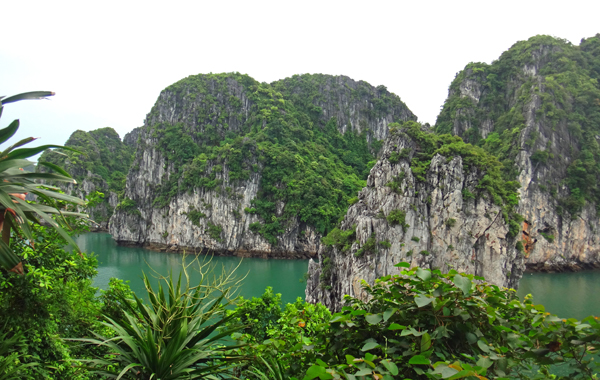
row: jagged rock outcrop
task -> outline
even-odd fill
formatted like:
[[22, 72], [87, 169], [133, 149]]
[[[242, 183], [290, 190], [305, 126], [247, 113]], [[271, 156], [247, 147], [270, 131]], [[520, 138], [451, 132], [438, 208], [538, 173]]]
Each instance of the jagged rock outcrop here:
[[[381, 86], [377, 88], [342, 76], [310, 75], [295, 76], [269, 85], [240, 74], [194, 75], [163, 90], [141, 128], [126, 141], [135, 141], [137, 151], [127, 178], [125, 195], [110, 222], [110, 231], [117, 243], [140, 245], [159, 250], [195, 252], [210, 250], [222, 254], [291, 258], [315, 256], [319, 248], [322, 232], [344, 212], [349, 199], [364, 185], [363, 173], [368, 172], [367, 162], [373, 158], [387, 132], [389, 122], [417, 119], [398, 98]], [[351, 135], [353, 146], [344, 140]]]
[[598, 140], [600, 140], [600, 72], [600, 34], [576, 47], [565, 41], [541, 35], [517, 43], [490, 65], [478, 63], [470, 64], [459, 74], [450, 87], [448, 98], [437, 122], [437, 131], [455, 134], [499, 156], [505, 165], [507, 176], [517, 179], [521, 185], [518, 212], [524, 216], [522, 238], [525, 243], [527, 267], [531, 270], [552, 271], [576, 270], [600, 267], [600, 252], [599, 193], [597, 185], [600, 172], [596, 169], [599, 158]]
[[[392, 128], [393, 134], [386, 140], [377, 163], [371, 170], [366, 187], [359, 193], [358, 202], [350, 207], [341, 225], [341, 233], [336, 236], [335, 231], [327, 236], [329, 246], [320, 248], [318, 262], [310, 259], [306, 295], [307, 302], [319, 302], [334, 310], [339, 310], [344, 294], [362, 297], [361, 280], [372, 284], [376, 278], [401, 272], [394, 265], [403, 261], [426, 268], [437, 268], [445, 272], [451, 269], [483, 276], [490, 282], [502, 286], [516, 287], [524, 269], [524, 257], [515, 246], [516, 239], [510, 236], [509, 227], [503, 216], [503, 208], [492, 201], [490, 195], [477, 189], [486, 172], [474, 166], [468, 166], [460, 155], [446, 157], [435, 152], [429, 163], [423, 179], [419, 179], [411, 170], [411, 161], [422, 153], [423, 147], [418, 138], [410, 137], [405, 129]], [[464, 194], [479, 194], [466, 198]]]
[[[49, 149], [43, 153], [39, 160], [54, 163], [64, 168], [71, 176], [77, 180], [77, 184], [56, 183], [65, 193], [84, 199], [88, 199], [89, 195], [97, 191], [103, 193], [104, 197], [97, 205], [86, 211], [89, 215], [92, 222], [91, 228], [98, 230], [108, 230], [108, 222], [118, 202], [118, 193], [123, 191], [125, 176], [130, 164], [133, 146], [122, 143], [119, 136], [112, 128], [103, 128], [88, 132], [79, 130], [74, 132], [64, 145], [79, 152], [64, 150], [60, 153]], [[38, 166], [39, 170], [49, 170], [42, 166]]]

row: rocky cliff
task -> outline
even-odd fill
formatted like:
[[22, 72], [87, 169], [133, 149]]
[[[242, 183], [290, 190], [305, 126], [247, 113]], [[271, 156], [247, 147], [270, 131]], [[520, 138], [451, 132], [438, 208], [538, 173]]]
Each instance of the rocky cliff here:
[[338, 310], [345, 294], [361, 298], [361, 280], [371, 283], [377, 278], [401, 272], [393, 265], [403, 261], [423, 267], [447, 271], [452, 268], [460, 272], [474, 273], [497, 285], [516, 287], [524, 269], [522, 247], [517, 245], [518, 224], [515, 231], [514, 211], [510, 204], [515, 198], [515, 184], [499, 179], [499, 163], [491, 155], [449, 136], [440, 138], [413, 121], [402, 126], [392, 124], [391, 135], [386, 141], [380, 154], [380, 159], [371, 170], [366, 186], [359, 194], [357, 202], [350, 207], [339, 229], [333, 230], [324, 240], [325, 245], [319, 250], [318, 261], [310, 260], [306, 294], [307, 302], [320, 302], [332, 309]]
[[600, 35], [583, 41], [580, 46], [574, 46], [566, 41], [546, 36], [539, 36], [517, 43], [492, 64], [472, 63], [459, 73], [450, 87], [449, 94], [436, 125], [437, 132], [458, 135], [498, 156], [503, 161], [505, 177], [519, 180], [521, 185], [518, 212], [524, 216], [522, 238], [526, 252], [526, 266], [532, 270], [555, 271], [600, 267], [600, 226], [598, 218], [600, 202], [599, 172], [600, 152], [598, 142], [600, 138]]
[[127, 177], [125, 195], [111, 220], [110, 231], [117, 242], [173, 251], [198, 252], [204, 250], [264, 257], [308, 257], [316, 255], [322, 237], [346, 211], [348, 203], [364, 185], [367, 174], [392, 122], [417, 119], [396, 95], [389, 93], [383, 86], [377, 87], [342, 76], [310, 75], [296, 76], [270, 84], [258, 83], [247, 75], [233, 74], [191, 76], [163, 90], [141, 129], [135, 131], [136, 154]]
[[[74, 132], [64, 145], [79, 152], [64, 150], [48, 150], [41, 155], [39, 161], [47, 161], [61, 166], [77, 180], [77, 184], [66, 184], [60, 183], [56, 184], [66, 193], [85, 199], [95, 192], [102, 192], [104, 196], [97, 205], [88, 210], [94, 229], [107, 230], [109, 221], [124, 189], [125, 181], [125, 174], [129, 168], [131, 160], [133, 145], [121, 141], [119, 135], [111, 128], [103, 128], [88, 132], [79, 130]], [[45, 167], [37, 166], [44, 171]], [[123, 140], [129, 139], [127, 134]]]

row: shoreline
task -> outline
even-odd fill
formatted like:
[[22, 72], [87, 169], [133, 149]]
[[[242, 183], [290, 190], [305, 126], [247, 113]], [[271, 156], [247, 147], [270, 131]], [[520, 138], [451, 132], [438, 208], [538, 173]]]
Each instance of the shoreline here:
[[277, 252], [253, 251], [240, 249], [236, 250], [199, 248], [197, 247], [188, 247], [176, 245], [170, 245], [162, 243], [137, 243], [126, 241], [115, 241], [117, 245], [125, 247], [138, 247], [157, 252], [162, 252], [176, 254], [186, 253], [199, 254], [213, 254], [216, 256], [225, 256], [245, 258], [258, 258], [267, 259], [290, 260], [306, 260], [317, 257], [317, 253], [305, 252], [285, 252], [281, 251]]

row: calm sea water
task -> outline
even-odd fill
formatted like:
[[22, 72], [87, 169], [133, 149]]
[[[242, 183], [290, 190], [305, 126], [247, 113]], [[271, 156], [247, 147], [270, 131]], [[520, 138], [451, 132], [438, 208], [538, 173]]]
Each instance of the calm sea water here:
[[[142, 272], [151, 275], [168, 275], [171, 270], [176, 276], [181, 272], [183, 255], [179, 254], [156, 252], [136, 247], [123, 247], [116, 244], [109, 233], [89, 233], [77, 237], [77, 243], [82, 250], [89, 253], [94, 252], [98, 258], [99, 263], [97, 275], [93, 285], [106, 290], [110, 278], [114, 277], [130, 281], [131, 288], [137, 295], [146, 294], [142, 278]], [[305, 282], [300, 282], [307, 270], [309, 260], [273, 260], [250, 258], [221, 257], [215, 256], [211, 261], [220, 268], [222, 264], [227, 270], [231, 270], [239, 264], [236, 273], [241, 277], [246, 276], [238, 293], [246, 298], [262, 296], [267, 286], [271, 286], [276, 293], [282, 293], [282, 303], [294, 302], [298, 296], [304, 298]], [[192, 269], [188, 271], [192, 280], [200, 278], [196, 272]]]
[[[145, 294], [141, 275], [143, 270], [148, 274], [156, 272], [166, 276], [171, 269], [176, 276], [182, 267], [182, 255], [150, 251], [142, 248], [117, 246], [108, 233], [89, 233], [78, 237], [77, 241], [81, 249], [87, 252], [93, 252], [98, 256], [99, 266], [94, 285], [102, 289], [106, 289], [111, 276], [130, 281], [131, 288], [138, 294]], [[518, 294], [521, 298], [527, 294], [532, 294], [535, 303], [544, 305], [547, 311], [564, 318], [576, 318], [581, 319], [590, 315], [600, 316], [600, 272], [579, 272], [577, 273], [557, 273], [553, 274], [541, 273], [525, 274], [520, 283]], [[246, 298], [261, 296], [267, 286], [272, 286], [277, 293], [281, 293], [283, 303], [292, 302], [298, 297], [304, 298], [305, 283], [300, 282], [307, 270], [308, 260], [272, 260], [255, 258], [242, 260], [237, 272], [241, 276], [247, 275], [239, 292]], [[240, 262], [240, 258], [228, 257], [214, 257], [212, 262], [230, 268], [234, 267]]]

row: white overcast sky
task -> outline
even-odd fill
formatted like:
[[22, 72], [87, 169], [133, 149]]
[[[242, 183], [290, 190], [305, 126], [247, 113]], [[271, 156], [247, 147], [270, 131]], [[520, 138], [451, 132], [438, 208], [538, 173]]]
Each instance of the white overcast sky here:
[[22, 121], [18, 137], [41, 137], [37, 144], [63, 144], [73, 131], [112, 127], [122, 136], [132, 129], [140, 126], [162, 89], [184, 77], [195, 74], [240, 71], [260, 81], [269, 82], [302, 73], [342, 74], [375, 85], [384, 85], [399, 96], [422, 122], [434, 123], [455, 74], [471, 61], [491, 62], [516, 42], [538, 34], [546, 34], [567, 39], [577, 46], [582, 38], [600, 33], [600, 1], [359, 1], [143, 1], [55, 1], [4, 1], [0, 6], [0, 23], [2, 34], [0, 46], [0, 95], [10, 95], [31, 90], [49, 90], [57, 93], [50, 101], [26, 101], [7, 105], [0, 121], [1, 128], [17, 117]]

